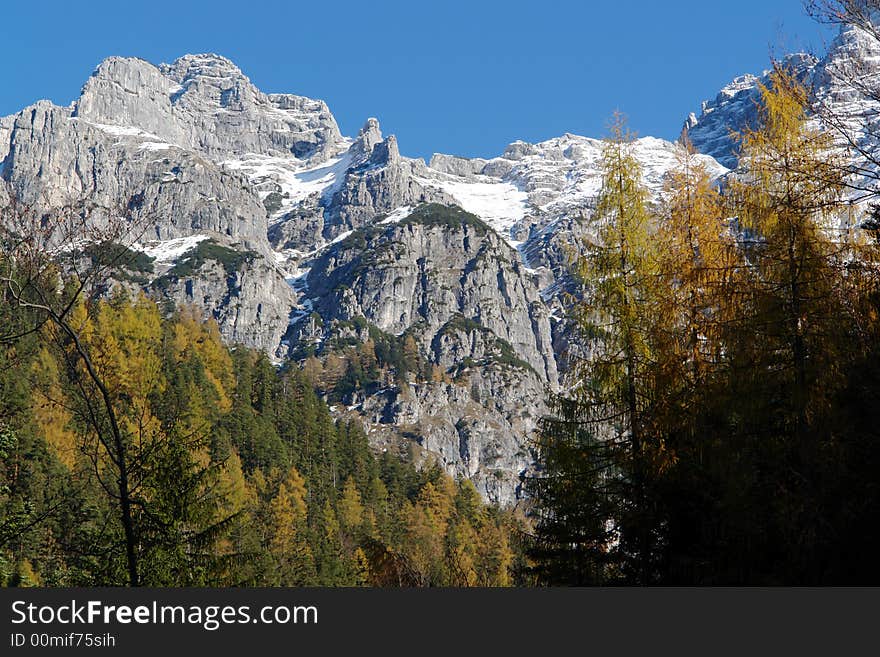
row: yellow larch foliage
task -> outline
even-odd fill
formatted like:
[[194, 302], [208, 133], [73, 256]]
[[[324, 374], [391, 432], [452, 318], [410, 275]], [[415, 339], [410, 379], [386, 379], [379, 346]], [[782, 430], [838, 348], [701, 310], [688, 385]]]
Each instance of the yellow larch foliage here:
[[477, 572], [477, 566], [480, 538], [470, 523], [464, 520], [451, 527], [447, 536], [448, 547], [447, 552], [447, 560], [450, 565], [451, 586], [476, 586], [479, 582], [479, 576]]
[[221, 515], [227, 515], [236, 513], [246, 506], [251, 499], [251, 495], [243, 472], [241, 460], [237, 452], [233, 449], [219, 469], [218, 478], [218, 499], [222, 500], [224, 505]]
[[365, 553], [362, 548], [359, 547], [355, 550], [353, 559], [355, 568], [355, 572], [356, 584], [359, 586], [367, 586], [371, 584], [372, 575], [369, 561]]
[[344, 485], [342, 495], [337, 506], [339, 519], [343, 528], [349, 531], [354, 530], [360, 527], [363, 521], [364, 508], [361, 502], [361, 498], [353, 478], [349, 476]]
[[322, 512], [326, 537], [332, 542], [338, 540], [340, 535], [340, 524], [337, 516], [329, 500], [327, 500], [324, 505]]
[[832, 403], [832, 393], [841, 380], [840, 360], [835, 353], [835, 344], [843, 344], [844, 308], [838, 283], [842, 257], [851, 245], [837, 235], [841, 218], [845, 216], [842, 204], [846, 170], [845, 157], [828, 132], [814, 127], [806, 121], [808, 92], [793, 73], [778, 65], [771, 74], [770, 85], [760, 87], [759, 127], [743, 131], [740, 175], [729, 183], [730, 196], [739, 220], [756, 246], [750, 250], [750, 265], [741, 287], [749, 293], [752, 315], [744, 318], [744, 326], [758, 332], [759, 341], [775, 346], [765, 351], [771, 361], [764, 365], [768, 370], [787, 369], [796, 435], [802, 435], [812, 413]]
[[38, 430], [60, 461], [69, 469], [73, 469], [76, 462], [78, 450], [78, 438], [71, 425], [73, 416], [65, 406], [64, 392], [60, 382], [57, 362], [44, 346], [38, 354], [32, 367], [32, 375], [34, 383], [31, 399], [31, 408]]
[[232, 407], [231, 396], [234, 386], [234, 376], [231, 357], [228, 349], [224, 344], [217, 325], [213, 319], [202, 321], [195, 308], [189, 307], [182, 310], [174, 325], [173, 350], [178, 362], [182, 361], [190, 350], [196, 354], [204, 366], [206, 377], [216, 391], [218, 408], [222, 412], [228, 412]]
[[162, 324], [157, 305], [142, 295], [131, 301], [121, 296], [109, 302], [101, 301], [93, 323], [94, 329], [90, 336], [88, 345], [94, 365], [101, 374], [105, 384], [117, 401], [117, 415], [121, 429], [141, 444], [152, 441], [161, 434], [161, 423], [152, 412], [151, 397], [164, 391], [167, 385], [162, 370]]
[[165, 388], [165, 381], [162, 375], [162, 358], [161, 354], [162, 334], [161, 318], [156, 304], [141, 295], [129, 303], [123, 298], [109, 302], [100, 302], [94, 326], [94, 332], [89, 341], [93, 361], [100, 369], [107, 385], [118, 396], [124, 395], [132, 399], [144, 400], [151, 392], [161, 393]]
[[307, 512], [305, 481], [296, 469], [292, 467], [289, 471], [287, 477], [280, 485], [277, 493], [270, 503], [269, 509], [270, 515], [269, 523], [270, 537], [269, 550], [280, 561], [287, 561], [300, 544], [304, 542], [304, 537], [300, 536], [305, 527]]

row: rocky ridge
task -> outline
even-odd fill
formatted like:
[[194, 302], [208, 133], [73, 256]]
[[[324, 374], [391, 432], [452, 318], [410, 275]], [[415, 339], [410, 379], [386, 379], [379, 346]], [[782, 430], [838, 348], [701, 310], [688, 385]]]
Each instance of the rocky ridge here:
[[[324, 102], [287, 94], [263, 94], [227, 58], [191, 54], [159, 67], [139, 59], [113, 57], [101, 63], [70, 107], [60, 107], [43, 100], [0, 122], [0, 205], [14, 198], [43, 212], [87, 198], [96, 220], [124, 206], [145, 228], [129, 246], [153, 259], [142, 286], [154, 295], [201, 308], [206, 317], [215, 318], [227, 340], [261, 348], [280, 363], [289, 358], [313, 372], [338, 416], [362, 421], [377, 449], [406, 448], [417, 458], [436, 459], [454, 475], [470, 477], [489, 500], [510, 504], [519, 497], [520, 476], [534, 462], [529, 440], [545, 408], [547, 393], [560, 385], [565, 363], [567, 326], [562, 292], [572, 289], [568, 262], [586, 232], [599, 188], [600, 140], [568, 134], [536, 144], [514, 142], [495, 158], [464, 158], [436, 153], [429, 163], [401, 155], [395, 136], [383, 136], [378, 120], [368, 119], [355, 137], [344, 137]], [[767, 77], [745, 76], [734, 81], [686, 123], [689, 134], [714, 178], [722, 178], [737, 163], [729, 131], [753, 122], [758, 83]], [[834, 102], [858, 102], [821, 76], [847, 60], [847, 48], [870, 54], [869, 46], [844, 33], [823, 61], [798, 54], [788, 60]], [[647, 136], [634, 144], [646, 184], [655, 198], [661, 193], [666, 173], [676, 165], [678, 145]]]
[[[871, 162], [880, 145], [880, 49], [878, 39], [857, 26], [843, 26], [821, 58], [805, 52], [786, 55], [781, 62], [784, 68], [794, 72], [811, 93], [813, 127], [823, 128], [822, 119], [833, 116], [833, 132], [842, 148], [857, 147], [849, 150], [856, 169], [866, 166], [867, 179], [877, 170]], [[760, 87], [770, 85], [770, 71], [765, 71], [760, 75], [745, 75], [737, 78], [723, 88], [715, 99], [703, 102], [700, 115], [693, 113], [685, 120], [683, 130], [698, 151], [711, 156], [731, 170], [738, 164], [736, 134], [755, 125]], [[866, 178], [857, 174], [853, 182], [857, 188]], [[855, 190], [854, 197], [860, 196], [863, 190]]]

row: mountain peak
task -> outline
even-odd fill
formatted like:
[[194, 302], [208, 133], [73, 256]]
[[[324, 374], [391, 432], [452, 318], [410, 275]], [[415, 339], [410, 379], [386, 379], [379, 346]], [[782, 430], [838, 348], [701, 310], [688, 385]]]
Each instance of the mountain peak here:
[[163, 64], [160, 68], [165, 74], [182, 84], [190, 80], [198, 78], [230, 78], [248, 80], [240, 68], [227, 58], [215, 53], [200, 53], [198, 54], [187, 54], [180, 57], [170, 64]]
[[375, 118], [371, 117], [367, 119], [364, 125], [360, 130], [357, 136], [357, 141], [363, 144], [364, 152], [369, 153], [377, 143], [381, 142], [383, 138], [379, 121]]
[[376, 146], [382, 142], [383, 138], [379, 122], [375, 117], [369, 117], [359, 132], [352, 147], [353, 161], [356, 165], [368, 161]]

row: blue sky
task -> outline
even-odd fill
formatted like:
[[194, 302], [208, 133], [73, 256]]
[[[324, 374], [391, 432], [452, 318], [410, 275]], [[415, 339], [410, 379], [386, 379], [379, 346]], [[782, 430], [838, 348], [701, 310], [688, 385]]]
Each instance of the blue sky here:
[[158, 63], [188, 52], [217, 52], [231, 58], [263, 91], [295, 93], [327, 100], [344, 134], [354, 135], [369, 115], [378, 117], [386, 134], [397, 134], [404, 155], [428, 157], [435, 151], [472, 156], [495, 156], [513, 140], [540, 141], [566, 132], [601, 137], [615, 108], [624, 111], [637, 134], [675, 138], [686, 115], [736, 75], [766, 69], [770, 55], [803, 49], [821, 51], [830, 35], [805, 15], [800, 0], [590, 2], [585, 0], [391, 2], [267, 1], [97, 1], [83, 2], [44, 0], [38, 3], [14, 2], [3, 6], [4, 57], [0, 63], [0, 115], [10, 114], [42, 97], [65, 105], [76, 97], [85, 79], [106, 55], [137, 56]]

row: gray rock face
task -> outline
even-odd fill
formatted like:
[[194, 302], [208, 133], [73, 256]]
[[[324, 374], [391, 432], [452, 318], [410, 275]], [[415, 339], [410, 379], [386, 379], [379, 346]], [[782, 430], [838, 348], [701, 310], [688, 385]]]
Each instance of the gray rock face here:
[[530, 469], [534, 461], [532, 437], [540, 417], [546, 413], [546, 388], [532, 371], [496, 365], [473, 367], [450, 383], [427, 382], [389, 390], [366, 397], [357, 407], [358, 416], [366, 419], [370, 438], [376, 445], [391, 444], [409, 438], [443, 465], [452, 476], [469, 478], [486, 499], [507, 505], [521, 496], [520, 474]]
[[[738, 164], [738, 146], [736, 135], [746, 129], [757, 125], [761, 86], [768, 86], [770, 82], [770, 71], [765, 71], [759, 76], [748, 74], [738, 77], [723, 88], [713, 101], [704, 101], [699, 116], [692, 113], [685, 122], [684, 131], [698, 152], [713, 156], [719, 162], [732, 170]], [[833, 46], [825, 60], [818, 60], [811, 55], [803, 53], [790, 54], [783, 59], [782, 66], [794, 72], [807, 86], [814, 86], [824, 76], [823, 69], [837, 57], [833, 53], [838, 46]]]
[[179, 86], [176, 81], [163, 74], [159, 68], [143, 60], [131, 58], [112, 57], [103, 61], [96, 69], [83, 87], [80, 98], [75, 102], [73, 115], [89, 122], [106, 125], [135, 127], [157, 136], [159, 140], [178, 145], [185, 148], [192, 147], [192, 135], [186, 130], [177, 116], [171, 100]]
[[[478, 218], [455, 208], [427, 204], [404, 219], [355, 231], [316, 259], [308, 275], [305, 291], [326, 332], [318, 341], [326, 345], [338, 323], [359, 320], [388, 334], [413, 336], [422, 358], [432, 365], [442, 379], [390, 383], [377, 392], [346, 400], [357, 409], [375, 443], [410, 435], [420, 447], [439, 458], [452, 475], [470, 477], [488, 499], [507, 503], [517, 498], [520, 474], [530, 466], [532, 433], [545, 409], [544, 400], [558, 379], [547, 307], [541, 301], [537, 285], [518, 259], [518, 254]], [[304, 320], [301, 331], [314, 331], [313, 323]], [[364, 339], [370, 334], [362, 332], [357, 339]]]
[[424, 185], [419, 178], [427, 169], [422, 161], [406, 159], [400, 156], [396, 139], [393, 135], [381, 140], [378, 122], [367, 123], [351, 150], [352, 166], [346, 173], [341, 186], [330, 199], [324, 212], [325, 224], [324, 237], [331, 239], [346, 231], [361, 227], [377, 216], [388, 213], [402, 206], [412, 206], [422, 203], [454, 203], [452, 197], [437, 189]]
[[286, 213], [281, 220], [271, 225], [268, 230], [268, 238], [273, 248], [279, 251], [301, 249], [307, 251], [323, 242], [324, 215], [324, 209], [321, 205], [321, 198], [319, 194], [312, 194], [300, 202], [297, 206]]
[[337, 152], [341, 137], [336, 123], [325, 103], [302, 97], [283, 94], [266, 95], [259, 91], [231, 61], [217, 55], [185, 55], [169, 65], [157, 67], [142, 60], [127, 58], [109, 58], [99, 66], [85, 85], [74, 110], [76, 116], [94, 123], [121, 126], [135, 126], [167, 142], [217, 158], [253, 153], [272, 155], [293, 155], [299, 158], [320, 161]]
[[446, 365], [454, 361], [444, 356], [443, 342], [436, 343], [442, 328], [455, 318], [463, 317], [508, 343], [514, 354], [538, 372], [542, 380], [556, 384], [557, 376], [547, 309], [541, 301], [538, 289], [513, 250], [479, 219], [456, 208], [428, 204], [400, 222], [355, 232], [318, 258], [307, 278], [308, 291], [315, 308], [326, 320], [362, 317], [384, 331], [398, 335], [417, 324], [422, 350], [433, 355], [435, 362]]
[[379, 121], [375, 118], [370, 117], [360, 130], [355, 141], [350, 150], [351, 154], [351, 167], [357, 167], [362, 166], [371, 158], [374, 148], [383, 141], [382, 133], [380, 127]]
[[237, 248], [256, 254], [239, 272], [234, 294], [229, 292], [226, 279], [206, 275], [185, 284], [194, 292], [181, 296], [171, 288], [165, 291], [178, 300], [197, 303], [208, 316], [215, 316], [227, 339], [275, 352], [285, 331], [295, 297], [277, 267], [267, 237], [267, 210], [258, 192], [243, 173], [222, 164], [229, 154], [256, 150], [319, 161], [346, 147], [325, 104], [294, 96], [264, 96], [226, 59], [208, 55], [188, 56], [161, 68], [137, 59], [110, 58], [101, 64], [86, 84], [79, 100], [70, 107], [59, 107], [43, 100], [15, 115], [0, 120], [0, 174], [11, 194], [21, 203], [43, 213], [64, 206], [86, 207], [94, 223], [125, 214], [135, 225], [126, 238], [131, 245], [160, 243], [208, 233], [235, 243]]
[[[283, 358], [287, 351], [279, 345], [288, 327], [290, 309], [295, 305], [295, 296], [292, 289], [261, 256], [254, 254], [241, 263], [233, 266], [209, 259], [186, 275], [174, 275], [173, 270], [160, 270], [156, 281], [166, 296], [180, 305], [194, 305], [203, 309], [207, 315], [216, 319], [223, 336], [228, 342], [249, 345], [269, 350], [277, 358]], [[226, 243], [231, 252], [241, 253], [241, 245]], [[215, 243], [225, 243], [221, 236], [215, 236]]]
[[11, 133], [14, 123], [14, 116], [9, 116], [5, 117], [0, 117], [0, 168], [7, 155], [11, 145], [10, 138]]
[[428, 167], [440, 172], [466, 178], [481, 174], [486, 167], [487, 161], [480, 158], [471, 159], [455, 156], [436, 153], [432, 157]]
[[685, 122], [684, 132], [698, 151], [712, 156], [729, 168], [735, 168], [738, 160], [736, 143], [733, 135], [748, 126], [755, 125], [757, 117], [757, 104], [759, 97], [758, 83], [767, 80], [748, 74], [737, 78], [723, 88], [713, 101], [704, 101], [699, 117], [692, 113]]
[[75, 206], [86, 200], [95, 218], [125, 213], [138, 225], [131, 237], [143, 240], [166, 240], [210, 230], [240, 240], [244, 246], [268, 256], [270, 251], [266, 243], [265, 210], [240, 174], [220, 167], [193, 152], [143, 139], [144, 135], [133, 130], [125, 132], [101, 128], [70, 115], [69, 110], [42, 101], [15, 116], [10, 129], [9, 148], [0, 172], [18, 201], [46, 212], [65, 205]]
[[[852, 154], [857, 168], [867, 174], [861, 181], [856, 177], [853, 182], [869, 189], [876, 188], [876, 156], [880, 143], [880, 57], [880, 40], [857, 27], [849, 26], [842, 29], [830, 46], [827, 54], [814, 68], [811, 78], [813, 93], [813, 108], [817, 125], [829, 124], [841, 145], [855, 145]], [[880, 17], [874, 12], [873, 19], [875, 25], [880, 24]], [[854, 192], [855, 197], [863, 196], [860, 192]], [[833, 121], [826, 120], [829, 115], [834, 117]]]
[[[784, 67], [794, 72], [810, 92], [809, 122], [813, 128], [828, 130], [841, 146], [849, 151], [857, 172], [850, 180], [852, 198], [857, 201], [855, 218], [856, 224], [865, 209], [864, 192], [875, 188], [876, 154], [880, 145], [880, 52], [880, 41], [858, 27], [844, 25], [831, 43], [826, 54], [820, 59], [801, 53], [789, 55], [782, 62]], [[770, 85], [769, 71], [759, 77], [748, 75], [738, 78], [724, 88], [713, 102], [704, 102], [699, 118], [693, 114], [685, 121], [685, 130], [693, 144], [699, 151], [713, 156], [732, 169], [737, 163], [736, 142], [730, 135], [756, 125], [760, 87]], [[850, 228], [847, 219], [840, 228]]]
[[[405, 158], [400, 155], [396, 138], [392, 135], [383, 139], [378, 120], [370, 118], [346, 151], [324, 164], [310, 164], [298, 168], [274, 159], [258, 160], [235, 165], [255, 171], [254, 179], [280, 193], [282, 207], [270, 227], [270, 240], [276, 249], [307, 253], [349, 231], [367, 225], [377, 218], [407, 206], [411, 207], [426, 202], [454, 203], [452, 197], [433, 186], [424, 184], [428, 171], [423, 161]], [[274, 167], [274, 182], [267, 182], [260, 169], [266, 166]], [[290, 187], [294, 194], [301, 194], [291, 203], [283, 195], [286, 187]]]

